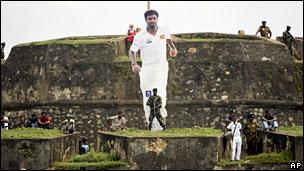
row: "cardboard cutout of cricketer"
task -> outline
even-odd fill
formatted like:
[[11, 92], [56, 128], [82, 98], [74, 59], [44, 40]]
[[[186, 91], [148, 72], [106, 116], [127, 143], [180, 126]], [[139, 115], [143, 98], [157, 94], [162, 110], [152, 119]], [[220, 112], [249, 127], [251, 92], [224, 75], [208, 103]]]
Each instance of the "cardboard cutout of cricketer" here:
[[[146, 120], [149, 124], [150, 108], [146, 103], [148, 99], [152, 94], [152, 89], [157, 87], [158, 94], [162, 99], [162, 106], [160, 110], [161, 114], [163, 118], [167, 117], [166, 104], [167, 95], [166, 91], [168, 75], [169, 67], [166, 55], [167, 53], [166, 44], [168, 44], [170, 48], [170, 56], [174, 57], [177, 55], [177, 51], [174, 45], [168, 28], [166, 27], [162, 27], [157, 25], [158, 17], [157, 11], [153, 10], [149, 10], [145, 12], [145, 19], [148, 26], [140, 32], [136, 35], [135, 35], [133, 43], [130, 48], [129, 54], [131, 61], [131, 65], [133, 73], [139, 73], [140, 79], [140, 87], [142, 92], [143, 98], [143, 104]], [[162, 130], [157, 120], [154, 118], [152, 125], [152, 130]], [[140, 55], [142, 62], [142, 66], [139, 66], [136, 62], [136, 54], [140, 49]]]

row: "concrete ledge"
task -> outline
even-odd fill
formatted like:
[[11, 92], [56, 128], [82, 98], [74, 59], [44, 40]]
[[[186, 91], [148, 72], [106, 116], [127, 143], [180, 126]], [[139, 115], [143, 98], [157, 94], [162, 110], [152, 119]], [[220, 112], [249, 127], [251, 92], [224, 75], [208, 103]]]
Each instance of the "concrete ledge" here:
[[18, 170], [24, 168], [33, 170], [37, 170], [46, 169], [52, 164], [56, 161], [62, 161], [69, 158], [72, 154], [78, 153], [79, 147], [79, 142], [78, 142], [80, 134], [81, 133], [77, 132], [72, 134], [68, 134], [61, 136], [53, 138], [27, 139], [7, 138], [1, 138], [1, 170]]
[[273, 152], [290, 151], [294, 160], [297, 162], [302, 161], [303, 163], [303, 136], [297, 136], [284, 133], [272, 132], [264, 132], [260, 131], [261, 134], [263, 139], [263, 152]]
[[[303, 160], [303, 136], [298, 136], [285, 133], [275, 132], [270, 132], [262, 131], [258, 130], [256, 140], [257, 145], [257, 149], [256, 153], [258, 154], [263, 153], [268, 153], [273, 152], [277, 153], [281, 152], [286, 151], [290, 152], [292, 159], [296, 162], [302, 162]], [[223, 156], [225, 158], [230, 158], [231, 156], [231, 145], [232, 137], [230, 136], [226, 136], [227, 140], [226, 140], [224, 145]], [[242, 159], [246, 158], [247, 155], [248, 157], [247, 150], [248, 146], [246, 145], [247, 148], [242, 147], [241, 158]], [[242, 137], [244, 143], [247, 143], [246, 139], [246, 135]]]
[[108, 149], [118, 154], [120, 158], [128, 161], [132, 169], [147, 169], [151, 170], [160, 169], [212, 169], [217, 163], [221, 148], [222, 138], [217, 136], [211, 137], [134, 137], [115, 135], [107, 132], [99, 131], [98, 134], [98, 149], [102, 151]]
[[[263, 164], [255, 163], [244, 163], [241, 165], [232, 165], [222, 166], [216, 165], [220, 158], [231, 158], [223, 155], [223, 137], [219, 136], [199, 137], [157, 137], [137, 136], [131, 136], [119, 135], [109, 132], [99, 131], [97, 141], [97, 149], [103, 151], [114, 152], [120, 156], [120, 158], [128, 161], [131, 169], [158, 169], [198, 169], [202, 170], [209, 169], [235, 169], [239, 170], [256, 169], [290, 169], [289, 163], [267, 163]], [[292, 155], [292, 160], [296, 162], [303, 162], [303, 136], [295, 136], [281, 133], [265, 132], [260, 131], [257, 138], [263, 143], [257, 148], [261, 148], [259, 153], [290, 151]], [[242, 159], [246, 159], [245, 155]]]

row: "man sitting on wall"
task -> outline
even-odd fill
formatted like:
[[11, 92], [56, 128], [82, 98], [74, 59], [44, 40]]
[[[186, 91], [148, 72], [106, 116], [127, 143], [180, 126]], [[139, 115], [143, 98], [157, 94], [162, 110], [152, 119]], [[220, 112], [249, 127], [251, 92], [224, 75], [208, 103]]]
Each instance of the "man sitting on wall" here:
[[126, 124], [126, 120], [124, 116], [123, 118], [123, 113], [124, 112], [120, 111], [117, 113], [119, 114], [108, 118], [107, 119], [108, 123], [110, 127], [111, 132], [112, 131], [115, 131], [120, 129], [120, 130], [124, 129]]
[[49, 116], [48, 116], [46, 112], [42, 112], [40, 117], [38, 119], [38, 126], [41, 128], [45, 128], [50, 129], [50, 126], [52, 118]]
[[262, 118], [263, 122], [263, 126], [264, 130], [269, 131], [276, 131], [278, 127], [277, 119], [272, 113], [267, 110], [266, 109], [265, 116]]
[[62, 129], [62, 131], [65, 133], [71, 133], [75, 132], [75, 120], [71, 118], [73, 118], [74, 117], [70, 114], [67, 114], [66, 116], [66, 120], [63, 121], [62, 126], [63, 124]]
[[26, 127], [30, 127], [34, 128], [38, 127], [38, 119], [36, 114], [32, 114], [30, 119], [26, 121], [25, 126]]

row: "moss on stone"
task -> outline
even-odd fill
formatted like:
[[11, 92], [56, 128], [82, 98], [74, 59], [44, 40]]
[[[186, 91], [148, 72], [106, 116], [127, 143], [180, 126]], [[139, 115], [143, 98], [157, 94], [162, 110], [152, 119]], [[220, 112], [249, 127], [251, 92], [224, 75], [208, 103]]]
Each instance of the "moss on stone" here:
[[64, 134], [59, 131], [61, 130], [55, 129], [50, 129], [32, 128], [18, 128], [14, 129], [11, 129], [6, 131], [2, 131], [1, 134], [1, 138], [33, 138], [31, 139], [40, 138], [49, 138], [56, 137], [64, 135]]
[[172, 95], [176, 95], [178, 91], [178, 87], [176, 82], [175, 81], [171, 83], [171, 90], [170, 88]]
[[28, 158], [33, 156], [33, 152], [32, 149], [28, 148], [24, 149], [18, 149], [18, 153], [23, 155], [25, 158]]
[[123, 74], [123, 76], [121, 78], [126, 81], [131, 80], [132, 80], [132, 73], [130, 65], [130, 62], [126, 61], [114, 61], [113, 66], [115, 71], [119, 71], [118, 72]]
[[295, 68], [294, 66], [295, 70], [295, 77], [296, 89], [299, 99], [299, 101], [303, 101], [303, 61], [298, 60], [294, 60]]
[[216, 129], [209, 127], [200, 127], [198, 128], [173, 128], [162, 131], [156, 131], [142, 130], [133, 128], [129, 128], [121, 131], [113, 132], [109, 132], [110, 134], [126, 136], [135, 137], [195, 137], [216, 136], [220, 136], [222, 135], [222, 131], [218, 129]]
[[280, 127], [277, 132], [280, 133], [291, 134], [289, 135], [303, 136], [303, 126], [295, 126], [291, 127]]
[[[130, 57], [128, 56], [117, 56], [119, 57], [115, 57], [114, 62], [131, 62]], [[141, 62], [141, 58], [139, 57], [137, 57], [136, 60], [137, 62]]]
[[[132, 80], [132, 77], [133, 73], [131, 69], [131, 61], [128, 56], [119, 56], [114, 59], [113, 66], [115, 71], [118, 71], [124, 75], [121, 77], [124, 81], [128, 81]], [[136, 60], [139, 65], [141, 65], [141, 59], [137, 57], [137, 59]]]
[[223, 42], [227, 43], [236, 42], [243, 43], [241, 42], [248, 43], [262, 43], [277, 44], [281, 44], [281, 43], [269, 40], [263, 40], [265, 39], [259, 40], [254, 40], [240, 39], [224, 38], [194, 38], [190, 39], [180, 39], [180, 40], [188, 42], [204, 42], [208, 43], [217, 42]]
[[68, 37], [56, 39], [52, 39], [43, 41], [39, 41], [26, 43], [20, 44], [16, 46], [35, 46], [42, 45], [63, 44], [74, 45], [72, 46], [76, 48], [81, 44], [93, 44], [108, 43], [112, 42], [116, 40], [124, 39], [126, 37], [123, 35], [106, 35], [102, 36], [78, 36]]
[[253, 164], [266, 164], [277, 163], [275, 164], [284, 163], [288, 163], [294, 161], [292, 160], [292, 156], [289, 152], [285, 151], [284, 152], [276, 153], [264, 153], [256, 155], [251, 155], [246, 157], [245, 159], [237, 161], [232, 161], [229, 159], [221, 159], [219, 160], [217, 165], [220, 166], [236, 165]]

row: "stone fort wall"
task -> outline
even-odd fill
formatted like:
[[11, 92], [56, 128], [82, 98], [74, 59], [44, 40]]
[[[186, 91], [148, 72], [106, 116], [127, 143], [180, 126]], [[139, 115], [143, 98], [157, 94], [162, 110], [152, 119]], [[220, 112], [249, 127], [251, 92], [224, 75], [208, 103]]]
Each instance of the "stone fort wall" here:
[[[178, 34], [173, 37], [179, 53], [175, 60], [168, 56], [169, 66], [169, 74], [167, 90], [168, 105], [167, 109], [169, 115], [166, 121], [169, 127], [183, 127], [202, 126], [223, 127], [224, 115], [228, 113], [231, 108], [235, 108], [242, 117], [246, 111], [254, 112], [259, 120], [266, 108], [276, 112], [280, 125], [303, 125], [303, 88], [303, 63], [294, 61], [286, 46], [278, 41], [249, 36], [240, 37], [232, 34], [206, 33], [192, 33], [190, 34]], [[64, 113], [69, 112], [75, 114], [76, 124], [81, 133], [89, 135], [92, 143], [96, 142], [97, 129], [104, 129], [106, 116], [113, 115], [119, 110], [125, 111], [129, 127], [145, 128], [144, 117], [141, 100], [142, 96], [139, 86], [139, 76], [131, 72], [130, 61], [126, 54], [125, 40], [123, 36], [88, 36], [86, 37], [74, 37], [42, 42], [36, 42], [18, 45], [13, 48], [5, 64], [1, 64], [1, 109], [7, 112], [12, 121], [12, 127], [18, 127], [31, 113], [38, 113], [45, 109], [53, 117], [55, 126], [60, 126], [60, 122], [64, 119]]]

